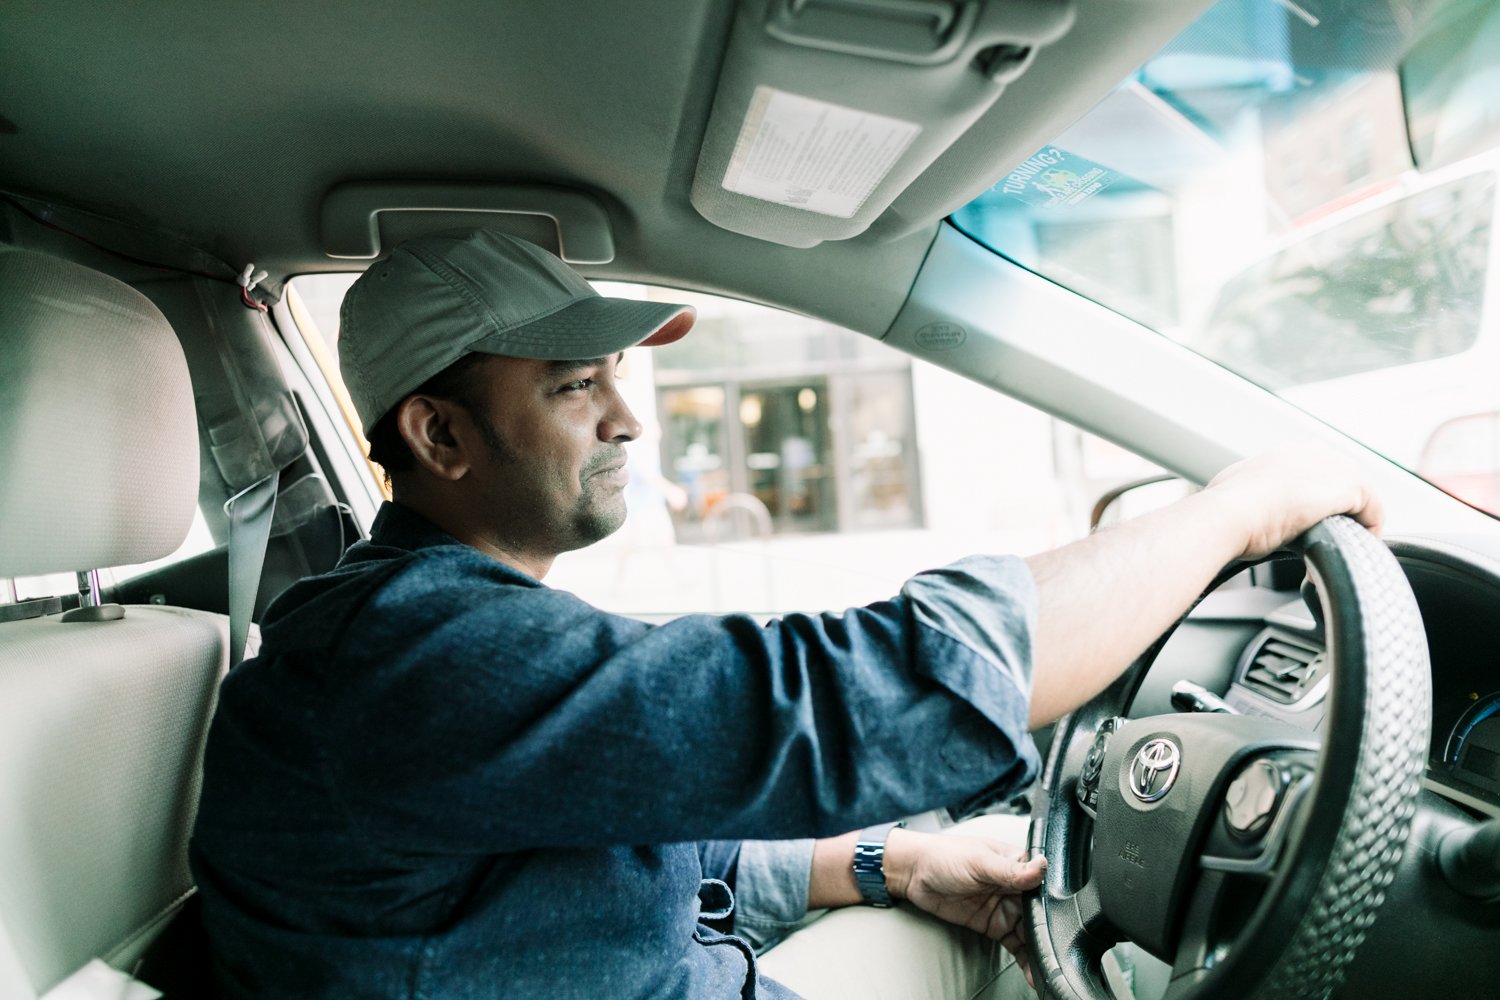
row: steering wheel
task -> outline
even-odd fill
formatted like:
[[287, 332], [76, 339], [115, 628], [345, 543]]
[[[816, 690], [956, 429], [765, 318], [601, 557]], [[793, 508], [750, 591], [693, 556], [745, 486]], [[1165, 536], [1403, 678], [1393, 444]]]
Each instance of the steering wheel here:
[[1320, 747], [1317, 735], [1272, 719], [1230, 714], [1178, 714], [1126, 720], [1121, 717], [1167, 636], [1163, 636], [1120, 680], [1058, 724], [1034, 805], [1029, 847], [1050, 860], [1044, 884], [1027, 898], [1024, 917], [1043, 995], [1074, 1000], [1109, 998], [1102, 961], [1106, 949], [1128, 940], [1173, 965], [1167, 997], [1325, 997], [1337, 986], [1385, 897], [1405, 848], [1429, 745], [1430, 669], [1422, 623], [1408, 581], [1386, 546], [1347, 516], [1322, 521], [1289, 547], [1303, 561], [1319, 598], [1332, 677]]

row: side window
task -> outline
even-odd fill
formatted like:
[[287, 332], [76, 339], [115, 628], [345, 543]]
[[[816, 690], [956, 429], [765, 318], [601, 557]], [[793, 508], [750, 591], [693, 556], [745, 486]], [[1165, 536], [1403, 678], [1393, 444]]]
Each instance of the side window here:
[[[546, 582], [613, 611], [647, 617], [718, 611], [780, 612], [847, 607], [889, 597], [909, 575], [977, 551], [1032, 553], [1084, 535], [1095, 499], [1116, 485], [1160, 472], [1142, 459], [973, 382], [829, 323], [735, 300], [647, 286], [600, 282], [602, 295], [691, 303], [700, 315], [692, 335], [666, 348], [628, 350], [621, 368], [621, 390], [644, 430], [629, 447], [628, 518], [620, 531], [590, 548], [559, 556]], [[336, 361], [339, 303], [355, 275], [304, 275], [292, 284], [315, 363], [345, 407]], [[355, 443], [357, 420], [349, 419], [341, 431]]]
[[627, 523], [618, 533], [590, 548], [560, 556], [546, 582], [611, 610], [650, 617], [694, 612], [823, 610], [888, 598], [911, 574], [978, 551], [1032, 553], [1084, 535], [1094, 500], [1115, 485], [1161, 472], [1150, 463], [994, 391], [837, 326], [760, 306], [721, 298], [640, 286], [600, 283], [602, 294], [688, 302], [698, 308], [699, 320], [691, 336], [665, 348], [629, 351], [622, 369], [624, 390], [645, 431], [630, 450]]
[[660, 472], [668, 489], [675, 535], [683, 542], [709, 542], [748, 537], [920, 526], [923, 520], [910, 358], [837, 327], [759, 306], [708, 296], [677, 296], [692, 299], [700, 318], [691, 336], [636, 360], [654, 384], [651, 416], [660, 430]]
[[78, 593], [78, 584], [76, 576], [72, 572], [29, 577], [21, 577], [4, 581], [0, 588], [0, 603], [14, 603], [48, 597]]
[[320, 436], [335, 437], [343, 448], [337, 462], [341, 476], [361, 482], [345, 482], [346, 489], [357, 499], [356, 511], [366, 528], [373, 517], [374, 502], [389, 495], [378, 467], [368, 460], [368, 443], [363, 436], [360, 421], [342, 380], [338, 362], [339, 312], [343, 297], [358, 276], [357, 272], [299, 275], [288, 284], [287, 304], [294, 329], [283, 330], [286, 342], [301, 373], [315, 390], [324, 420], [319, 420]]

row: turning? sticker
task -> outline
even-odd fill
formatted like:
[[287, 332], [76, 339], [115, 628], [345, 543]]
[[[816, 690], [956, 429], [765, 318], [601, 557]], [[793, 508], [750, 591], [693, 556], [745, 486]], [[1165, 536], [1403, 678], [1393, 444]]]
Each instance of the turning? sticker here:
[[995, 190], [1035, 207], [1050, 208], [1066, 205], [1075, 205], [1097, 194], [1120, 178], [1121, 174], [1095, 162], [1053, 146], [1048, 146], [1039, 151], [1010, 172], [995, 186]]

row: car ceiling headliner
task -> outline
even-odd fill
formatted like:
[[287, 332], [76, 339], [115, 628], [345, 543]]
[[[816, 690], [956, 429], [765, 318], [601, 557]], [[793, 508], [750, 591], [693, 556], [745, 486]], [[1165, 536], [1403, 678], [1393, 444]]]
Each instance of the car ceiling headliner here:
[[1077, 24], [861, 237], [800, 251], [727, 232], [699, 217], [687, 198], [734, 10], [722, 0], [522, 2], [472, 0], [386, 6], [340, 0], [223, 5], [169, 0], [138, 4], [9, 1], [0, 8], [0, 189], [89, 212], [193, 246], [236, 268], [252, 259], [276, 278], [306, 270], [348, 270], [351, 264], [322, 256], [318, 210], [328, 189], [350, 179], [564, 184], [599, 195], [612, 218], [618, 258], [610, 265], [583, 269], [592, 275], [669, 281], [793, 306], [878, 334], [899, 308], [938, 222], [1084, 111], [1190, 18], [1203, 5], [1080, 0]]

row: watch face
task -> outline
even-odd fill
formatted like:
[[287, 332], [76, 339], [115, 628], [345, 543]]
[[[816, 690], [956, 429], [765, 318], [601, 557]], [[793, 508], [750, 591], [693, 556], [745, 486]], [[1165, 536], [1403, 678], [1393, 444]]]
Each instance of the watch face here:
[[882, 844], [872, 844], [860, 843], [855, 850], [853, 866], [857, 877], [862, 875], [877, 877], [884, 882], [883, 862], [884, 848]]

